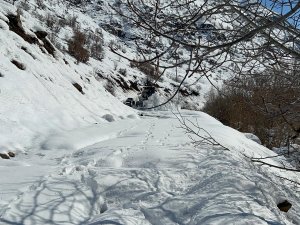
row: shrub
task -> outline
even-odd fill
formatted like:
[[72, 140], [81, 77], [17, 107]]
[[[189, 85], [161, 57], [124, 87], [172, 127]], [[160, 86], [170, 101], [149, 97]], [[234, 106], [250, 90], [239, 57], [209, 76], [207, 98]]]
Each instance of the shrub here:
[[83, 33], [78, 30], [76, 30], [75, 29], [73, 38], [68, 41], [68, 51], [77, 61], [77, 63], [81, 62], [86, 63], [89, 59], [89, 52], [84, 46], [86, 41], [86, 37], [84, 33]]
[[250, 103], [251, 99], [247, 96], [243, 95], [243, 93], [236, 90], [230, 89], [229, 87], [225, 87], [218, 93], [212, 90], [209, 94], [208, 99], [203, 109], [203, 111], [207, 113], [216, 118], [225, 125], [230, 126], [243, 132], [249, 132], [254, 133], [261, 139], [264, 144], [269, 144], [266, 135], [269, 122], [265, 116], [254, 109]]
[[32, 11], [32, 16], [33, 16], [39, 20], [40, 21], [44, 21], [44, 15], [42, 14], [38, 14], [40, 13], [36, 10], [34, 11]]
[[19, 7], [28, 12], [30, 10], [30, 6], [28, 2], [28, 1], [25, 0], [19, 3]]
[[[238, 81], [230, 82], [221, 89], [220, 92], [212, 91], [209, 93], [208, 98], [203, 110], [216, 118], [226, 125], [230, 126], [244, 132], [250, 132], [255, 134], [259, 137], [263, 144], [269, 147], [277, 147], [285, 145], [295, 135], [299, 136], [300, 120], [299, 116], [300, 106], [299, 102], [300, 96], [300, 81], [296, 82], [291, 76], [283, 76], [284, 71], [277, 76], [273, 73], [269, 75], [260, 75], [256, 77], [244, 78]], [[286, 81], [287, 77], [291, 81]]]
[[43, 0], [36, 0], [36, 3], [38, 7], [39, 8], [44, 10], [46, 7], [46, 5], [45, 5]]
[[90, 31], [88, 37], [87, 36], [87, 41], [90, 51], [90, 56], [98, 60], [102, 60], [104, 57], [104, 50], [103, 46], [104, 44], [103, 35], [101, 31], [101, 30], [98, 29], [94, 32]]
[[113, 83], [109, 81], [107, 81], [104, 87], [111, 95], [115, 96], [115, 89]]
[[69, 16], [65, 21], [66, 25], [70, 26], [71, 28], [76, 29], [77, 23], [77, 16]]
[[60, 20], [59, 20], [53, 15], [49, 13], [48, 13], [45, 18], [46, 24], [54, 34], [55, 34], [59, 33], [62, 27], [63, 27], [60, 22]]
[[125, 76], [127, 75], [127, 71], [126, 68], [120, 68], [118, 72], [122, 75]]

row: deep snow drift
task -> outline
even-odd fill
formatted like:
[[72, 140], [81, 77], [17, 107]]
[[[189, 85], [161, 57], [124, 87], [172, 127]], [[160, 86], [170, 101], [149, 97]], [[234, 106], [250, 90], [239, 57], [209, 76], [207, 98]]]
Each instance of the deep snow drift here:
[[[36, 140], [34, 148], [1, 166], [0, 172], [1, 180], [0, 193], [2, 193], [1, 202], [0, 221], [5, 224], [165, 224], [299, 224], [299, 191], [276, 176], [285, 176], [291, 178], [294, 174], [253, 164], [244, 156], [272, 156], [273, 152], [248, 139], [242, 134], [222, 124], [204, 113], [183, 111], [181, 116], [192, 121], [197, 121], [204, 128], [219, 142], [231, 151], [224, 151], [221, 147], [204, 144], [195, 147], [181, 128], [178, 120], [172, 113], [164, 112], [147, 113], [139, 119], [130, 119], [97, 125], [55, 135], [55, 134]], [[287, 198], [293, 205], [288, 213], [280, 212], [276, 205]], [[272, 163], [277, 163], [275, 159], [268, 159]], [[41, 150], [46, 142], [48, 147]]]

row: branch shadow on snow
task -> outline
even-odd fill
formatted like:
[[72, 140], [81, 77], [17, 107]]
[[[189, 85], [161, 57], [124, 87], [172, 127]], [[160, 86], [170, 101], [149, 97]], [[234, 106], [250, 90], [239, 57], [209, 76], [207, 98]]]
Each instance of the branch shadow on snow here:
[[25, 193], [22, 197], [11, 204], [11, 209], [6, 212], [0, 220], [0, 224], [15, 225], [23, 225], [27, 224], [34, 225], [49, 224], [53, 225], [66, 224], [75, 224], [82, 225], [87, 224], [89, 220], [93, 215], [101, 213], [106, 210], [106, 206], [95, 185], [93, 185], [93, 179], [89, 177], [82, 182], [79, 182], [75, 180], [70, 180], [63, 176], [62, 177], [54, 178], [50, 177], [48, 180], [44, 180], [34, 186], [30, 187], [31, 190]]
[[104, 224], [111, 225], [124, 225], [122, 224], [121, 223], [110, 220], [101, 220], [103, 221], [93, 222], [88, 225], [106, 225]]
[[[229, 159], [224, 160], [224, 154], [217, 151], [207, 154], [197, 161], [192, 160], [188, 163], [195, 163], [197, 167], [176, 170], [169, 168], [147, 168], [136, 170], [134, 167], [130, 172], [131, 182], [119, 182], [103, 191], [102, 194], [108, 197], [117, 199], [123, 204], [123, 208], [134, 208], [138, 209], [143, 213], [146, 220], [153, 224], [161, 225], [166, 224], [231, 224], [237, 221], [241, 223], [279, 225], [285, 223], [277, 221], [284, 221], [284, 216], [277, 209], [277, 205], [278, 198], [283, 197], [289, 193], [283, 193], [284, 185], [276, 184], [259, 168], [252, 168], [252, 165], [246, 162], [242, 167], [235, 159]], [[176, 163], [186, 162], [186, 158], [180, 159]], [[187, 183], [193, 181], [185, 186], [185, 178]], [[250, 169], [256, 172], [249, 173]], [[141, 202], [148, 203], [140, 205]], [[133, 183], [133, 179], [138, 180]]]

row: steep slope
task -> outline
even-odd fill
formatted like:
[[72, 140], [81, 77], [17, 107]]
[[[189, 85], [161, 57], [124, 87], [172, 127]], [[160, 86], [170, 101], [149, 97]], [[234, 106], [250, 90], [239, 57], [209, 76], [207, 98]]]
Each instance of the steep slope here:
[[[48, 52], [46, 44], [47, 39], [44, 41], [38, 38], [37, 32], [45, 31], [39, 22], [27, 14], [21, 16], [22, 24], [18, 24], [12, 19], [17, 18], [17, 8], [8, 3], [1, 1], [0, 6], [0, 90], [0, 134], [0, 151], [21, 149], [28, 144], [30, 140], [40, 133], [48, 132], [52, 129], [70, 129], [88, 124], [107, 121], [105, 119], [114, 120], [125, 118], [134, 113], [132, 110], [124, 105], [108, 92], [105, 90], [103, 82], [97, 80], [93, 68], [89, 65], [81, 64], [75, 64], [73, 59], [69, 55], [64, 55], [57, 50], [54, 51], [53, 55]], [[13, 26], [19, 26], [20, 33]], [[35, 43], [30, 43], [30, 37]], [[100, 63], [96, 60], [95, 64]]]
[[[40, 6], [35, 0], [30, 0], [23, 4], [17, 2], [16, 6], [23, 11], [24, 16], [31, 17], [46, 28], [49, 33], [49, 37], [55, 46], [65, 53], [68, 48], [68, 41], [72, 36], [75, 30], [80, 30], [88, 36], [92, 33], [100, 32], [103, 36], [103, 47], [104, 57], [101, 63], [94, 60], [89, 61], [90, 66], [94, 68], [94, 72], [97, 77], [105, 83], [112, 84], [116, 87], [115, 96], [121, 100], [125, 100], [128, 97], [137, 97], [137, 95], [142, 89], [148, 79], [152, 80], [153, 78], [136, 66], [124, 59], [111, 52], [110, 48], [113, 47], [121, 50], [124, 55], [131, 58], [136, 58], [138, 51], [134, 39], [137, 35], [142, 36], [146, 34], [141, 30], [133, 28], [125, 19], [115, 13], [111, 6], [116, 6], [122, 3], [117, 0], [108, 2], [104, 1], [43, 1]], [[210, 87], [209, 82], [205, 79], [201, 79], [198, 75], [189, 79], [185, 86], [180, 92], [181, 103], [183, 107], [188, 107], [200, 109], [204, 101], [204, 95]], [[172, 70], [157, 81], [156, 85], [157, 91], [160, 101], [166, 100], [176, 89], [183, 76], [186, 68], [178, 68], [178, 76], [175, 76], [175, 70]], [[141, 48], [147, 48], [147, 43], [141, 43]], [[154, 51], [150, 47], [149, 51]], [[200, 81], [196, 84], [195, 85], [195, 81]], [[182, 54], [186, 54], [185, 50]]]
[[[137, 98], [149, 77], [127, 61], [114, 54], [110, 50], [110, 46], [117, 46], [128, 56], [136, 56], [136, 50], [128, 37], [124, 38], [118, 32], [114, 33], [111, 29], [117, 29], [122, 23], [122, 30], [134, 34], [140, 32], [136, 30], [130, 30], [121, 18], [113, 14], [113, 10], [107, 2], [92, 1], [77, 5], [69, 1], [32, 1], [17, 1], [14, 5], [8, 1], [1, 1], [0, 13], [0, 53], [1, 60], [0, 64], [1, 116], [1, 133], [7, 133], [1, 136], [1, 152], [17, 149], [21, 150], [30, 143], [30, 140], [40, 133], [48, 132], [52, 129], [70, 129], [88, 124], [107, 120], [106, 114], [112, 115], [113, 119], [124, 118], [133, 113], [131, 109], [125, 106], [120, 102], [129, 97]], [[68, 43], [77, 28], [87, 34], [99, 32], [103, 37], [103, 59], [95, 59], [91, 57], [87, 64], [79, 63], [67, 53]], [[181, 90], [174, 103], [182, 107], [200, 109], [203, 104], [206, 92], [211, 88], [208, 80], [192, 77]], [[177, 88], [183, 75], [184, 68], [179, 68], [178, 77], [174, 76], [173, 70], [156, 83], [156, 95], [144, 104], [151, 106], [164, 101], [170, 97]], [[120, 101], [115, 101], [112, 94]], [[110, 3], [115, 5], [118, 1]], [[196, 81], [199, 82], [192, 86]]]

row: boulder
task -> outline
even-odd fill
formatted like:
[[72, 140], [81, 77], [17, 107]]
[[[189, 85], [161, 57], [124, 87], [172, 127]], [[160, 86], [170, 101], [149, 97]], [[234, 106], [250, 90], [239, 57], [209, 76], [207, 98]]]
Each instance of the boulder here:
[[7, 154], [1, 153], [0, 152], [0, 157], [3, 159], [10, 159], [10, 158]]
[[40, 39], [43, 39], [47, 37], [48, 33], [44, 31], [37, 31], [35, 32], [36, 36]]
[[289, 210], [292, 206], [292, 204], [286, 200], [282, 202], [277, 205], [277, 206], [280, 210], [284, 212], [288, 212]]
[[15, 153], [14, 153], [10, 151], [9, 153], [8, 151], [8, 155], [11, 157], [15, 157]]

